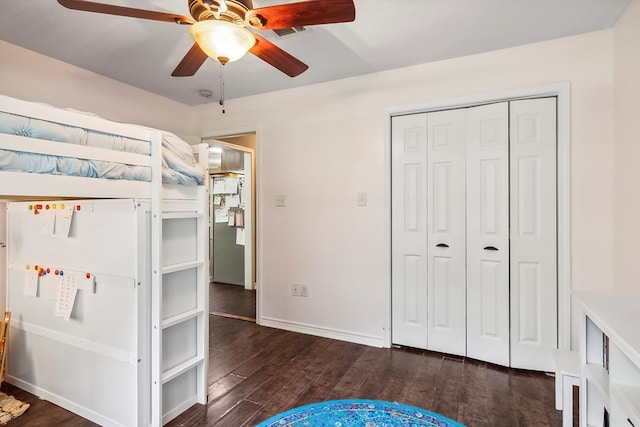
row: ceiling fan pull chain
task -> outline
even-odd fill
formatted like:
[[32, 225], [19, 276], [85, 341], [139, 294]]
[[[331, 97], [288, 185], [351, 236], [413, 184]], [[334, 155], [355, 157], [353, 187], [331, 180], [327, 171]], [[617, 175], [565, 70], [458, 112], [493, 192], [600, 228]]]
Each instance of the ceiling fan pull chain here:
[[224, 99], [224, 64], [220, 63], [220, 96], [219, 105], [220, 103], [222, 109], [222, 113], [225, 114]]

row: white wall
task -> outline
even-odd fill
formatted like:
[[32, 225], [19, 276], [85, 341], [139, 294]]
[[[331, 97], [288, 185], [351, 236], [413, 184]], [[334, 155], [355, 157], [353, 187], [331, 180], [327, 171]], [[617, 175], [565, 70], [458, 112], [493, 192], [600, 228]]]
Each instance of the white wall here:
[[[353, 333], [365, 339], [383, 336], [388, 309], [389, 271], [389, 222], [387, 200], [388, 169], [385, 163], [385, 108], [565, 81], [571, 82], [571, 171], [572, 273], [573, 287], [580, 289], [608, 289], [612, 281], [612, 210], [611, 206], [613, 114], [612, 31], [601, 31], [584, 35], [285, 91], [228, 101], [226, 115], [222, 116], [215, 105], [194, 107], [202, 132], [218, 132], [245, 127], [258, 128], [258, 162], [259, 271], [258, 284], [263, 293], [262, 316], [299, 324], [309, 324]], [[303, 283], [309, 285], [309, 298], [299, 298], [290, 296], [290, 283]], [[356, 207], [356, 193], [367, 191], [369, 206]], [[274, 208], [276, 194], [285, 194], [288, 207]]]
[[187, 106], [71, 65], [16, 46], [0, 40], [0, 94], [31, 101], [47, 103], [62, 108], [72, 108], [93, 113], [110, 120], [128, 123], [133, 123], [168, 130], [188, 140], [192, 134], [190, 115], [190, 110]]
[[[191, 108], [0, 41], [0, 56], [11, 59], [0, 64], [0, 93], [94, 112], [110, 119], [162, 127], [186, 137], [208, 133], [222, 134], [251, 129], [258, 130], [259, 283], [263, 300], [262, 317], [298, 327], [311, 326], [313, 331], [345, 336], [363, 342], [380, 342], [387, 322], [389, 286], [389, 239], [388, 172], [385, 142], [385, 109], [401, 106], [566, 81], [571, 82], [571, 204], [572, 282], [576, 289], [609, 289], [612, 285], [614, 259], [612, 193], [614, 144], [613, 29], [563, 39], [258, 96], [226, 101], [227, 113], [223, 117], [217, 104]], [[309, 286], [309, 298], [291, 297], [290, 284], [299, 282]], [[626, 156], [638, 148], [629, 146], [626, 150], [615, 150], [616, 162], [632, 163]], [[361, 191], [368, 192], [368, 207], [356, 207], [356, 194]], [[627, 125], [617, 127], [617, 135], [631, 134], [636, 123], [629, 118]], [[278, 194], [285, 194], [288, 206], [276, 209], [273, 201]], [[618, 210], [628, 207], [623, 196], [616, 198], [616, 220], [621, 219]], [[637, 12], [622, 18], [632, 22], [621, 29], [640, 25]], [[630, 57], [634, 44], [632, 35], [623, 51]], [[625, 44], [617, 40], [624, 31], [616, 29], [616, 50]], [[632, 74], [625, 77], [631, 87], [638, 89]], [[634, 183], [627, 183], [625, 194], [630, 193]], [[628, 173], [639, 168], [626, 165]], [[617, 181], [624, 172], [616, 171]]]
[[640, 0], [633, 0], [616, 26], [614, 32], [614, 70], [615, 92], [615, 134], [613, 180], [614, 236], [614, 259], [613, 280], [617, 289], [640, 291], [640, 108], [640, 26]]

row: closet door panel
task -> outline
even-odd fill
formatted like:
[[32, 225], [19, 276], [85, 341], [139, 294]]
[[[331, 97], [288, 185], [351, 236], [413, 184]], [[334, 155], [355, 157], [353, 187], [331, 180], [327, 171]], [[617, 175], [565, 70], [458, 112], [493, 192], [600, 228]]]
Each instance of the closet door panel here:
[[510, 111], [511, 130], [510, 134], [511, 144], [511, 189], [510, 193], [511, 219], [511, 366], [519, 368], [553, 371], [553, 363], [550, 350], [557, 347], [557, 306], [556, 183], [556, 98], [526, 100], [512, 101]]
[[474, 358], [508, 366], [509, 362], [509, 189], [508, 177], [509, 163], [508, 120], [508, 102], [469, 108], [467, 112], [467, 174], [466, 178], [467, 230], [467, 356]]
[[481, 276], [479, 280], [481, 300], [473, 310], [480, 310], [479, 317], [480, 323], [478, 328], [481, 336], [488, 340], [500, 340], [500, 333], [502, 329], [501, 306], [503, 303], [500, 290], [504, 285], [502, 280], [503, 272], [503, 263], [500, 261], [493, 261], [485, 259], [480, 261], [481, 267]]
[[462, 355], [466, 355], [466, 337], [465, 216], [465, 168], [466, 112], [462, 109], [429, 113], [427, 116], [428, 136], [427, 164], [429, 189], [427, 203], [429, 215], [427, 243], [428, 321], [428, 349], [448, 353]]
[[392, 342], [396, 344], [427, 349], [427, 167], [426, 163], [427, 137], [426, 114], [392, 117], [392, 204], [394, 208], [392, 216]]

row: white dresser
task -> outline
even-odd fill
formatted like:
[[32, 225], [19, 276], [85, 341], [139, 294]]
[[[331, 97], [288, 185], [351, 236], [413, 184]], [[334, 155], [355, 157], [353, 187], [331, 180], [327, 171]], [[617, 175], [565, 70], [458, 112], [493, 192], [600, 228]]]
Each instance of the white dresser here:
[[640, 293], [573, 292], [580, 315], [579, 335], [582, 372], [580, 394], [580, 412], [581, 426], [589, 426], [640, 427]]

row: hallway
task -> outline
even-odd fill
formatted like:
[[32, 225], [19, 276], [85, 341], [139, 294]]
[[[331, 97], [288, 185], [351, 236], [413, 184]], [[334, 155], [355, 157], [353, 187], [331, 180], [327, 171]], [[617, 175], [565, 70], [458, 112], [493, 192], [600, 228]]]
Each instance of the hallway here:
[[209, 312], [213, 315], [254, 322], [256, 321], [256, 290], [246, 290], [241, 286], [211, 282], [209, 298], [210, 303]]

